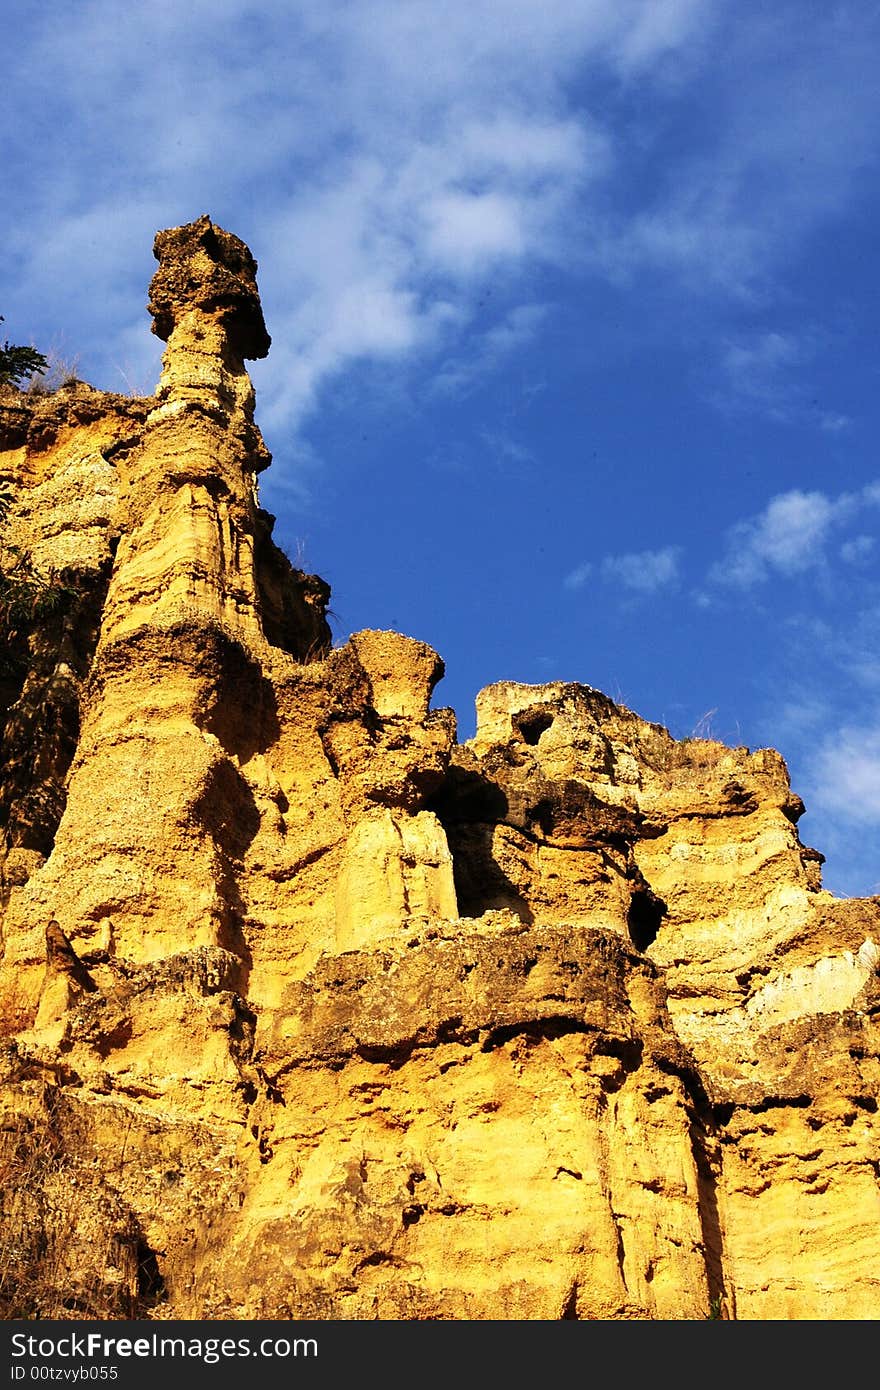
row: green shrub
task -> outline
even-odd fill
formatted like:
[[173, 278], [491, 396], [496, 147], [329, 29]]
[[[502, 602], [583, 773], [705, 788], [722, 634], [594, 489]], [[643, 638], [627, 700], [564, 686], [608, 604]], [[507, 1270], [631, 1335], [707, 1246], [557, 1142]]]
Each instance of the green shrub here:
[[[42, 375], [47, 369], [48, 365], [46, 357], [34, 348], [12, 345], [7, 340], [0, 349], [0, 385], [17, 385], [22, 381], [35, 375]], [[0, 314], [0, 322], [4, 321]]]

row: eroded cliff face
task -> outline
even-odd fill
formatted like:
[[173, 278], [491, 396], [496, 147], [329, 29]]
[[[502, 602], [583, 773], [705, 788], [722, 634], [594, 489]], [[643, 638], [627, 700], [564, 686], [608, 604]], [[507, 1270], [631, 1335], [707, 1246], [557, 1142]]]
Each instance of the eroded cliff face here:
[[328, 587], [288, 565], [257, 502], [256, 475], [268, 462], [243, 361], [269, 350], [249, 249], [207, 219], [158, 234], [150, 307], [168, 350], [155, 397], [123, 399], [74, 383], [48, 397], [8, 390], [0, 401], [0, 479], [13, 489], [3, 537], [2, 824], [3, 1182], [0, 1215], [0, 1295], [5, 1315], [530, 1319], [875, 1318], [880, 1308], [880, 1147], [877, 1133], [880, 900], [839, 901], [821, 890], [818, 855], [797, 838], [798, 802], [779, 754], [672, 737], [586, 686], [495, 684], [479, 696], [476, 738], [458, 746], [453, 713], [430, 705], [443, 663], [427, 645], [392, 633], [365, 631], [333, 650], [324, 614]]

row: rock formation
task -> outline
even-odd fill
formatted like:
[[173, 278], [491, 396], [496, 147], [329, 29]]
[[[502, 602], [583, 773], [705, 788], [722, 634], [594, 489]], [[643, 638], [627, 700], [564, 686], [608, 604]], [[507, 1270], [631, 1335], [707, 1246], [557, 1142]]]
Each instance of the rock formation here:
[[779, 754], [673, 737], [587, 686], [496, 684], [479, 695], [477, 736], [458, 746], [453, 712], [430, 706], [443, 663], [423, 642], [368, 630], [334, 650], [325, 618], [328, 586], [294, 569], [274, 544], [255, 480], [268, 461], [243, 360], [269, 351], [249, 249], [205, 218], [158, 234], [150, 308], [167, 352], [154, 398], [118, 397], [73, 381], [49, 396], [7, 388], [0, 398], [0, 480], [11, 495], [0, 554], [2, 966], [0, 1289], [3, 1316], [386, 1319], [863, 1319], [880, 1311], [879, 899], [842, 901], [821, 890], [820, 855], [799, 843], [800, 811]]

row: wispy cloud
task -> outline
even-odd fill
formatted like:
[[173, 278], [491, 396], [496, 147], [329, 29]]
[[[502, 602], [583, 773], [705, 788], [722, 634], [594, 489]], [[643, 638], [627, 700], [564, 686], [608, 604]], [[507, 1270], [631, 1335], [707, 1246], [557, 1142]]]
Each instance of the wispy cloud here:
[[791, 418], [797, 391], [790, 378], [791, 369], [804, 360], [805, 346], [792, 334], [766, 330], [748, 339], [728, 340], [722, 347], [720, 365], [722, 389], [715, 397], [715, 402], [727, 408], [757, 410], [780, 422]]
[[828, 412], [822, 412], [819, 421], [822, 430], [828, 433], [837, 434], [850, 428], [853, 423], [852, 418], [842, 413]]
[[[710, 570], [711, 582], [744, 589], [764, 581], [774, 574], [790, 577], [826, 564], [829, 538], [836, 529], [877, 504], [880, 491], [873, 484], [857, 493], [846, 493], [831, 497], [820, 491], [794, 489], [774, 497], [757, 517], [734, 524], [728, 534], [723, 558]], [[849, 542], [849, 553], [842, 557], [848, 561], [869, 559], [871, 548], [862, 536]]]
[[534, 466], [535, 457], [532, 451], [519, 440], [508, 433], [496, 430], [483, 430], [480, 434], [480, 442], [483, 449], [493, 461], [498, 470], [508, 474], [518, 474]]
[[[7, 168], [25, 171], [7, 241], [23, 304], [56, 297], [59, 282], [71, 286], [86, 337], [90, 306], [101, 300], [88, 276], [117, 286], [116, 323], [132, 321], [126, 302], [140, 301], [153, 230], [207, 211], [245, 236], [262, 262], [261, 287], [276, 351], [259, 373], [268, 425], [295, 424], [313, 407], [324, 384], [347, 365], [364, 358], [404, 360], [440, 346], [470, 321], [488, 276], [507, 297], [485, 352], [499, 352], [498, 328], [532, 300], [515, 281], [543, 262], [562, 264], [569, 253], [566, 231], [579, 198], [616, 163], [612, 142], [601, 121], [566, 96], [566, 86], [586, 61], [618, 75], [650, 74], [651, 65], [682, 45], [704, 22], [707, 0], [553, 1], [537, 7], [528, 0], [477, 0], [439, 12], [429, 0], [302, 0], [295, 8], [270, 0], [257, 12], [235, 0], [130, 8], [122, 25], [112, 0], [67, 9], [62, 27], [46, 12], [22, 6], [18, 59], [6, 91], [20, 118], [7, 132]], [[111, 369], [119, 350], [96, 333], [88, 346]], [[81, 113], [77, 147], [64, 140], [70, 110]], [[250, 205], [252, 228], [239, 216], [242, 200]], [[51, 142], [38, 136], [44, 125], [54, 130]]]
[[874, 537], [865, 534], [861, 534], [842, 544], [840, 548], [840, 555], [845, 563], [859, 567], [864, 566], [870, 562], [876, 550], [876, 541]]
[[630, 596], [646, 596], [675, 587], [679, 581], [680, 547], [670, 546], [663, 549], [607, 555], [596, 566], [590, 562], [584, 562], [570, 571], [563, 580], [564, 588], [577, 590], [583, 587], [591, 576], [597, 574], [606, 585], [622, 589]]
[[880, 712], [871, 724], [857, 726], [845, 725], [828, 734], [821, 743], [814, 759], [810, 790], [810, 803], [817, 809], [832, 813], [850, 823], [861, 825], [875, 825], [880, 823]]
[[[489, 374], [501, 366], [520, 349], [530, 342], [546, 319], [549, 309], [548, 305], [536, 302], [518, 304], [509, 309], [490, 328], [483, 330], [467, 348], [443, 361], [431, 379], [432, 394], [465, 397]], [[484, 312], [488, 291], [485, 297], [477, 301], [475, 312]], [[520, 394], [525, 400], [536, 388], [534, 383]]]
[[622, 225], [609, 221], [601, 253], [623, 274], [650, 265], [680, 274], [691, 286], [712, 287], [752, 303], [766, 299], [769, 276], [790, 253], [793, 242], [838, 213], [857, 192], [859, 178], [875, 157], [880, 94], [873, 80], [880, 16], [859, 6], [834, 5], [812, 10], [805, 24], [801, 5], [783, 0], [772, 7], [713, 6], [712, 50], [725, 56], [713, 71], [712, 99], [703, 101], [706, 119], [681, 160], [664, 166], [666, 177], [655, 186], [654, 196]]
[[802, 323], [797, 330], [768, 329], [723, 336], [712, 357], [701, 365], [700, 375], [706, 400], [727, 415], [758, 415], [777, 424], [810, 426], [832, 435], [841, 434], [852, 426], [852, 418], [841, 412], [820, 408], [810, 379], [830, 349], [829, 335]]
[[865, 833], [880, 820], [880, 609], [877, 590], [860, 575], [858, 583], [817, 596], [817, 606], [780, 622], [775, 614], [776, 649], [765, 668], [765, 708], [754, 729], [757, 738], [781, 750], [789, 764], [794, 788], [804, 799], [808, 814], [801, 828], [806, 843], [815, 844], [830, 857], [823, 876], [832, 891], [849, 893], [880, 892], [880, 859], [872, 850], [875, 837]]
[[680, 547], [669, 546], [658, 550], [648, 550], [607, 556], [603, 559], [601, 567], [602, 578], [608, 583], [618, 585], [634, 594], [647, 595], [662, 589], [667, 589], [677, 584], [679, 577], [679, 567]]
[[[754, 519], [737, 524], [730, 533], [725, 561], [714, 570], [714, 576], [721, 581], [745, 587], [763, 580], [774, 570], [789, 576], [820, 563], [828, 533], [835, 521], [839, 507], [819, 491], [804, 492], [796, 489], [773, 498], [763, 513]], [[843, 505], [849, 508], [848, 498]]]
[[570, 571], [564, 578], [563, 583], [564, 587], [570, 590], [578, 590], [584, 587], [594, 572], [594, 565], [588, 561], [580, 564]]
[[[762, 295], [791, 245], [844, 206], [876, 146], [880, 104], [868, 39], [879, 26], [857, 6], [831, 6], [804, 25], [792, 0], [765, 11], [750, 6], [748, 23], [724, 0], [480, 0], [439, 8], [430, 0], [268, 0], [256, 10], [242, 0], [196, 0], [121, 8], [112, 0], [55, 10], [13, 0], [6, 26], [15, 33], [16, 59], [6, 76], [5, 168], [12, 188], [3, 229], [11, 280], [5, 312], [21, 310], [21, 333], [42, 315], [83, 346], [86, 371], [114, 385], [129, 368], [155, 229], [207, 212], [245, 237], [255, 250], [274, 353], [257, 370], [263, 425], [290, 438], [341, 371], [367, 359], [399, 367], [441, 355], [440, 385], [459, 391], [536, 331], [541, 272], [683, 278], [697, 297]], [[784, 331], [727, 343], [726, 369], [742, 397], [769, 409], [796, 340]], [[686, 143], [674, 136], [683, 94], [712, 117], [690, 123]], [[159, 348], [144, 336], [135, 374], [157, 362]], [[489, 284], [498, 306], [489, 320], [478, 309]], [[822, 427], [842, 429], [846, 417], [828, 411]]]

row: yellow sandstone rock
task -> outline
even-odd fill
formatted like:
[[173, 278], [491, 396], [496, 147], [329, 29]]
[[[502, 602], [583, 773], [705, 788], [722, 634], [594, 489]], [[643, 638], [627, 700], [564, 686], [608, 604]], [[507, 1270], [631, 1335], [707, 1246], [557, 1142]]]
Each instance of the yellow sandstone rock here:
[[295, 570], [271, 541], [272, 519], [258, 506], [257, 475], [268, 463], [244, 361], [269, 351], [249, 249], [206, 218], [158, 234], [150, 307], [167, 350], [154, 398], [108, 396], [76, 381], [47, 396], [6, 388], [0, 396], [0, 479], [13, 489], [2, 540], [4, 646], [0, 786], [3, 1040], [0, 1049], [0, 1310], [3, 1316], [390, 1319], [875, 1319], [880, 1309], [880, 1147], [878, 1143], [880, 900], [839, 901], [821, 889], [820, 856], [798, 840], [800, 811], [780, 755], [672, 736], [584, 685], [498, 683], [480, 694], [476, 737], [457, 745], [453, 712], [430, 706], [443, 662], [421, 641], [369, 630], [332, 650], [323, 581]]

